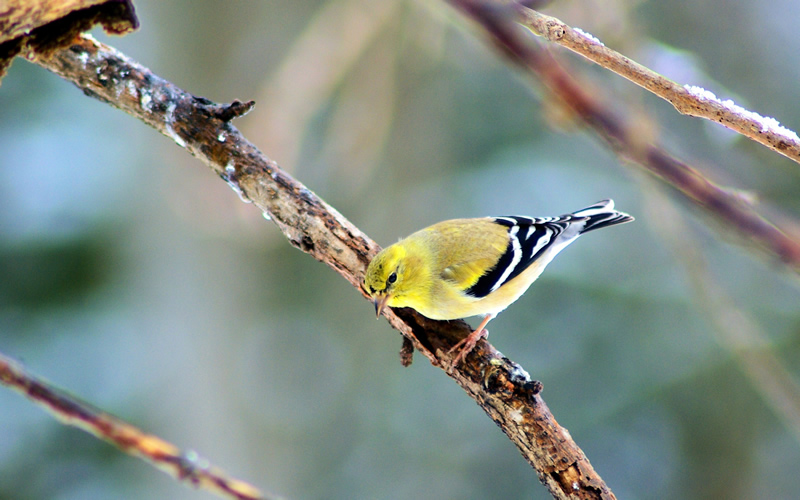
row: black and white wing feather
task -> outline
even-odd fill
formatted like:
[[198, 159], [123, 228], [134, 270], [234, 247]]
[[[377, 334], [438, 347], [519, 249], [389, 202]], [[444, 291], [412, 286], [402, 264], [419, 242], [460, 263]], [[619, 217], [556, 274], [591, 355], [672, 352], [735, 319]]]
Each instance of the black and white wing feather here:
[[543, 267], [562, 249], [583, 233], [592, 230], [632, 221], [634, 217], [614, 210], [613, 200], [604, 200], [573, 213], [555, 217], [534, 218], [521, 216], [506, 216], [493, 218], [493, 222], [508, 228], [508, 245], [496, 265], [480, 278], [465, 293], [476, 298], [483, 298], [518, 276], [535, 263]]

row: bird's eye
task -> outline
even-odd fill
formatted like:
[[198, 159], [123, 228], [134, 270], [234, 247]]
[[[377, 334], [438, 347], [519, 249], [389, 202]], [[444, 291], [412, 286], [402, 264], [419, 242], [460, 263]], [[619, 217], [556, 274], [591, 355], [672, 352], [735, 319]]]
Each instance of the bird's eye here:
[[395, 272], [394, 272], [390, 274], [387, 280], [388, 285], [389, 284], [392, 284], [396, 282], [397, 278], [397, 276]]

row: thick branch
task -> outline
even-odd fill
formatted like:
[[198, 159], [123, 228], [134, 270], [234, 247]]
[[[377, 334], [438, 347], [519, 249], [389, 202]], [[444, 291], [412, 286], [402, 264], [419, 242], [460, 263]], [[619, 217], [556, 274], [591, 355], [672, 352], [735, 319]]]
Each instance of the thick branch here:
[[45, 38], [43, 33], [34, 33], [37, 29], [50, 25], [51, 31], [47, 37], [52, 38], [56, 35], [61, 36], [60, 29], [69, 28], [75, 36], [79, 26], [91, 28], [95, 23], [101, 23], [107, 32], [121, 34], [134, 30], [139, 26], [131, 0], [4, 0], [0, 17], [0, 44], [19, 37], [27, 37], [35, 34], [37, 38]]
[[[51, 59], [34, 61], [74, 83], [88, 95], [108, 103], [143, 121], [169, 137], [205, 163], [247, 201], [252, 202], [274, 221], [291, 244], [331, 267], [360, 291], [364, 270], [379, 247], [340, 214], [259, 151], [219, 115], [219, 106], [185, 92], [109, 47], [85, 35], [71, 47], [55, 54]], [[482, 340], [459, 369], [447, 371], [503, 430], [535, 469], [540, 479], [557, 498], [615, 498], [567, 432], [557, 423], [539, 394], [542, 385], [533, 381], [524, 370]], [[436, 322], [423, 317], [413, 310], [401, 309], [385, 313], [391, 324], [405, 335], [436, 366], [449, 366], [451, 360], [446, 351], [471, 331], [465, 322]]]
[[81, 33], [89, 30], [96, 24], [101, 24], [107, 33], [123, 34], [138, 28], [138, 22], [131, 0], [1, 0], [0, 5], [0, 81], [14, 57], [20, 53], [45, 55], [69, 45], [74, 37]]

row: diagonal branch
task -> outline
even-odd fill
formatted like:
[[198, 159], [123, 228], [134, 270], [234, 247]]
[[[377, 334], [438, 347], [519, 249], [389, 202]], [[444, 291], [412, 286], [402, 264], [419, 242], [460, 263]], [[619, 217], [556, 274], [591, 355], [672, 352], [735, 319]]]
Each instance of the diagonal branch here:
[[227, 498], [242, 500], [276, 499], [276, 496], [265, 496], [251, 485], [229, 477], [223, 472], [212, 466], [192, 452], [183, 453], [175, 446], [95, 408], [56, 388], [44, 381], [28, 373], [22, 366], [0, 353], [0, 383], [22, 394], [43, 407], [62, 422], [79, 428], [114, 445], [120, 449], [147, 462], [177, 479]]
[[796, 273], [800, 273], [800, 238], [777, 227], [765, 219], [739, 196], [709, 180], [701, 172], [675, 157], [658, 145], [648, 143], [632, 121], [618, 115], [602, 104], [596, 90], [591, 93], [548, 52], [533, 44], [529, 35], [518, 27], [519, 17], [516, 10], [489, 0], [449, 0], [458, 8], [473, 19], [510, 60], [539, 80], [550, 96], [557, 99], [597, 134], [620, 156], [638, 165], [661, 180], [689, 200], [723, 223], [744, 242], [755, 245], [771, 257], [780, 261]]
[[[253, 203], [278, 226], [291, 244], [331, 267], [363, 294], [361, 283], [366, 266], [380, 248], [334, 209], [289, 175], [246, 140], [227, 120], [237, 113], [225, 113], [225, 108], [181, 90], [115, 50], [87, 36], [82, 36], [70, 47], [56, 53], [49, 59], [33, 59], [38, 64], [73, 82], [87, 95], [108, 103], [143, 121], [167, 136], [206, 164], [245, 200]], [[556, 422], [540, 395], [541, 383], [532, 380], [526, 372], [483, 340], [458, 368], [447, 372], [484, 410], [501, 428], [535, 470], [539, 478], [556, 498], [615, 498], [568, 432]], [[463, 321], [445, 322], [431, 321], [408, 308], [385, 312], [391, 324], [405, 336], [403, 359], [409, 361], [408, 340], [436, 366], [450, 366], [452, 360], [447, 353], [456, 342], [472, 331]], [[247, 107], [239, 102], [238, 106], [242, 111]]]
[[765, 117], [736, 105], [730, 100], [720, 100], [710, 91], [691, 85], [681, 85], [607, 47], [596, 38], [576, 28], [572, 28], [558, 19], [519, 5], [517, 9], [522, 24], [549, 41], [559, 44], [642, 87], [673, 105], [680, 113], [716, 122], [749, 138], [800, 164], [800, 139], [795, 132], [784, 127], [774, 118]]

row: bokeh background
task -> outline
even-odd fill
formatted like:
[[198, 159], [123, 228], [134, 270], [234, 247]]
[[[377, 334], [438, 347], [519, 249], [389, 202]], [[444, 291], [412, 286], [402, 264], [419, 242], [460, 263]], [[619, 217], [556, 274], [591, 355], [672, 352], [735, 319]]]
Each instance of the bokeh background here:
[[[136, 1], [142, 29], [122, 39], [96, 35], [186, 90], [216, 101], [257, 99], [256, 110], [234, 123], [262, 150], [384, 246], [423, 226], [447, 218], [505, 214], [558, 215], [612, 196], [637, 222], [590, 234], [561, 254], [523, 298], [491, 324], [491, 342], [544, 383], [544, 398], [619, 498], [795, 498], [800, 488], [800, 422], [781, 413], [767, 396], [775, 387], [747, 375], [748, 352], [764, 348], [775, 356], [767, 365], [800, 380], [800, 292], [796, 275], [760, 258], [648, 175], [612, 156], [597, 139], [571, 124], [444, 2], [415, 0], [173, 1]], [[400, 338], [361, 296], [331, 270], [289, 246], [275, 226], [175, 143], [36, 66], [17, 59], [0, 88], [0, 348], [57, 385], [147, 430], [205, 457], [234, 475], [289, 498], [550, 498], [532, 470], [502, 433], [456, 385], [421, 357], [407, 370], [399, 364]], [[800, 3], [789, 0], [684, 2], [571, 0], [554, 2], [546, 11], [601, 38], [606, 44], [682, 83], [700, 85], [794, 128], [800, 128], [800, 40], [796, 28]], [[0, 497], [9, 499], [208, 498], [78, 430], [62, 426], [18, 394], [0, 388]], [[800, 167], [713, 124], [679, 116], [671, 107], [613, 75], [568, 56], [572, 69], [589, 77], [620, 113], [649, 115], [642, 128], [720, 183], [759, 196], [762, 211], [791, 227], [800, 216]], [[788, 391], [782, 401], [797, 404], [798, 392]]]

